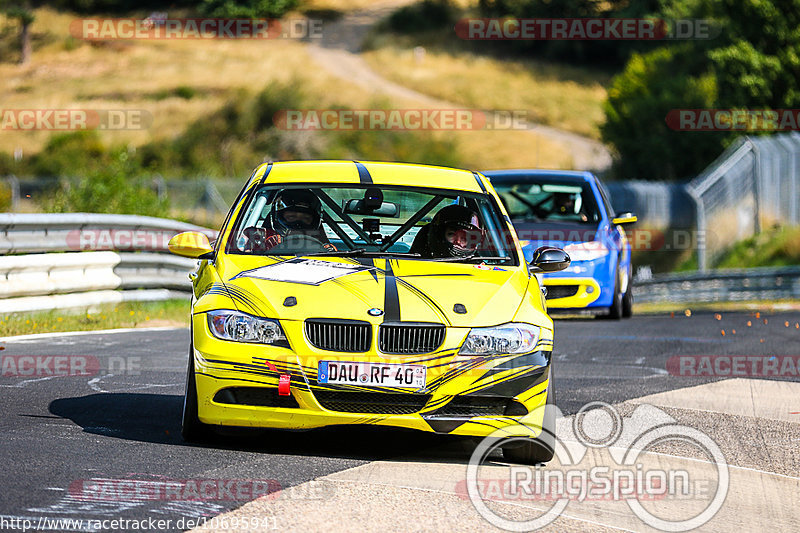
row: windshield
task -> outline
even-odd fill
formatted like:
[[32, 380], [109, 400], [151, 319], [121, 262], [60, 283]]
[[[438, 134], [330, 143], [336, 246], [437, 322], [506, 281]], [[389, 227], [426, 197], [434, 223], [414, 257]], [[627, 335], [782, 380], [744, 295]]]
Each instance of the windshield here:
[[588, 183], [554, 183], [544, 181], [538, 182], [530, 182], [511, 184], [494, 184], [494, 185], [513, 221], [542, 221], [588, 223], [598, 223], [601, 218], [593, 192]]
[[226, 253], [256, 255], [336, 255], [404, 258], [418, 260], [465, 262], [485, 262], [495, 264], [519, 264], [512, 238], [494, 200], [488, 195], [449, 190], [349, 185], [306, 188], [265, 185], [249, 194], [227, 244]]

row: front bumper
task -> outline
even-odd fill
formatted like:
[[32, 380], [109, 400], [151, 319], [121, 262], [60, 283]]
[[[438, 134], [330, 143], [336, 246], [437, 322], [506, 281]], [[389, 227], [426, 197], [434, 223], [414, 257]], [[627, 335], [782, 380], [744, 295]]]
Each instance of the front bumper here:
[[[545, 330], [534, 352], [518, 356], [472, 357], [458, 356], [455, 349], [442, 349], [432, 354], [398, 357], [375, 353], [347, 354], [320, 351], [312, 347], [287, 348], [222, 341], [212, 336], [208, 330], [204, 313], [193, 316], [195, 374], [198, 396], [198, 416], [202, 422], [211, 425], [303, 429], [333, 425], [366, 424], [397, 427], [458, 435], [485, 436], [503, 427], [523, 424], [529, 427], [531, 438], [539, 434], [543, 410], [536, 408], [545, 405], [548, 393], [552, 330]], [[418, 391], [323, 384], [317, 382], [317, 361], [330, 359], [425, 364], [429, 370], [426, 388]], [[302, 324], [281, 322], [289, 338], [302, 338]], [[282, 396], [277, 393], [281, 376], [290, 381], [289, 396]], [[459, 346], [466, 332], [453, 331]], [[444, 346], [453, 345], [449, 332]]]
[[594, 278], [582, 277], [549, 277], [544, 279], [544, 285], [548, 292], [546, 298], [548, 309], [575, 309], [588, 307], [599, 299], [602, 292], [600, 284]]

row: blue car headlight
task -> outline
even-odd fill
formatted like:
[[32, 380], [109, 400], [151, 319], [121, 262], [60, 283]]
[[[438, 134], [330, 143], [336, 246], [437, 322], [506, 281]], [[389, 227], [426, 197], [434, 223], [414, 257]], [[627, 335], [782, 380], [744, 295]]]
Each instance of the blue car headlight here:
[[214, 336], [220, 339], [241, 342], [268, 344], [276, 344], [288, 346], [288, 342], [278, 320], [256, 317], [233, 310], [216, 310], [207, 312], [208, 326]]
[[538, 341], [540, 331], [539, 327], [524, 323], [509, 323], [498, 326], [485, 328], [472, 328], [459, 351], [459, 355], [484, 355], [521, 354], [533, 351]]
[[573, 262], [580, 261], [591, 261], [605, 257], [609, 254], [609, 250], [603, 243], [594, 241], [593, 242], [577, 243], [564, 246], [564, 251], [568, 253]]

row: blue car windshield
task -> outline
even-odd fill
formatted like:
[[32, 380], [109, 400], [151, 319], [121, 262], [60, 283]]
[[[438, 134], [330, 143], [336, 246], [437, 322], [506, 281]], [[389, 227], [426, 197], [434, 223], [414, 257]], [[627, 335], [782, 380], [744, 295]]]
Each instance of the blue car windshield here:
[[495, 183], [495, 188], [503, 201], [510, 216], [514, 221], [537, 221], [596, 224], [600, 221], [601, 217], [593, 191], [588, 183], [556, 183], [544, 181], [540, 182], [527, 181], [523, 183]]

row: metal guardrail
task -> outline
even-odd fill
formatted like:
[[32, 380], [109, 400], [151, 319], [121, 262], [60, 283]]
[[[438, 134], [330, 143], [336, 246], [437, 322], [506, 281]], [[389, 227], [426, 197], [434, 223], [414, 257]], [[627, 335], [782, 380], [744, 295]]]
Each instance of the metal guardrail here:
[[[150, 301], [187, 296], [192, 288], [187, 275], [196, 267], [196, 260], [166, 254], [168, 241], [174, 234], [184, 231], [199, 231], [214, 239], [217, 233], [213, 230], [172, 220], [139, 216], [74, 213], [70, 214], [0, 214], [0, 312], [19, 312], [71, 307], [86, 307], [103, 303], [117, 303], [123, 301]], [[25, 255], [10, 255], [21, 252]]]
[[711, 302], [761, 300], [800, 299], [800, 266], [776, 268], [758, 268], [735, 270], [720, 270], [709, 272], [694, 272], [672, 275], [658, 275], [648, 280], [637, 280], [633, 282], [634, 300], [639, 303], [672, 302]]
[[80, 213], [58, 214], [13, 214], [5, 213], [0, 215], [0, 254], [29, 253], [61, 251], [102, 250], [136, 250], [167, 251], [166, 244], [174, 234], [185, 231], [196, 231], [204, 233], [211, 239], [216, 237], [215, 231], [195, 225], [172, 220], [146, 216]]

